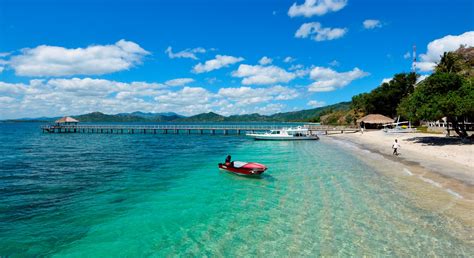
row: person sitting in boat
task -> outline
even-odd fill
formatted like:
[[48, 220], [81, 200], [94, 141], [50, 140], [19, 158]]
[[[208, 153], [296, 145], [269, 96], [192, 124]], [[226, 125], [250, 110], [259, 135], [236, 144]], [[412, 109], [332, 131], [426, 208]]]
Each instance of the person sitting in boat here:
[[225, 160], [225, 164], [229, 166], [230, 164], [231, 166], [231, 156], [229, 155], [228, 154]]

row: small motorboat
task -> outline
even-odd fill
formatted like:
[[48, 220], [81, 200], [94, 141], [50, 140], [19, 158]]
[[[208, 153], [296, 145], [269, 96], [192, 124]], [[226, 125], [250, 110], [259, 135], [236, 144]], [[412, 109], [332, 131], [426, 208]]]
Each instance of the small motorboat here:
[[252, 162], [248, 162], [234, 161], [235, 162], [225, 163], [219, 163], [218, 165], [219, 169], [225, 170], [232, 173], [240, 175], [249, 176], [256, 176], [260, 175], [265, 172], [267, 168], [265, 165], [257, 163]]

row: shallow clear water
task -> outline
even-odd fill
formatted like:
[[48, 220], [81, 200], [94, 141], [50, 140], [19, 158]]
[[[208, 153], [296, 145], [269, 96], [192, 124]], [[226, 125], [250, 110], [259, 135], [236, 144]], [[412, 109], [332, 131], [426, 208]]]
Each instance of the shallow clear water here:
[[[365, 164], [339, 146], [327, 141], [277, 142], [253, 141], [242, 136], [204, 135], [144, 135], [42, 134], [37, 124], [0, 124], [0, 255], [93, 256], [138, 256], [203, 255], [234, 256], [239, 255], [284, 256], [347, 255], [435, 255], [445, 256], [474, 254], [474, 248], [470, 242], [459, 238], [458, 232], [465, 227], [459, 222], [419, 207], [388, 178]], [[261, 179], [245, 178], [217, 171], [217, 163], [222, 161], [228, 153], [238, 160], [262, 162], [270, 168]]]

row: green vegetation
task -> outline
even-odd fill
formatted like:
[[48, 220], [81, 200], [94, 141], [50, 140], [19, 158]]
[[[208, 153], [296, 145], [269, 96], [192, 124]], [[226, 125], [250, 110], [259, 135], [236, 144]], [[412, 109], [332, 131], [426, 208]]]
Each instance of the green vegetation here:
[[350, 102], [341, 102], [336, 104], [323, 107], [305, 110], [299, 111], [289, 112], [283, 113], [279, 113], [269, 116], [276, 121], [297, 122], [295, 121], [315, 122], [319, 122], [322, 115], [328, 113], [328, 110], [334, 111], [343, 110], [349, 110]]
[[401, 73], [395, 75], [388, 83], [384, 83], [370, 92], [357, 95], [352, 98], [352, 109], [365, 114], [373, 114], [375, 113], [384, 115], [390, 117], [397, 117], [397, 107], [401, 100], [402, 99], [410, 94], [414, 91], [414, 87], [416, 83], [417, 77], [415, 73]]
[[413, 73], [403, 73], [397, 74], [388, 82], [381, 85], [370, 92], [357, 95], [353, 97], [349, 111], [333, 110], [321, 116], [321, 123], [326, 124], [352, 124], [358, 118], [368, 114], [380, 114], [390, 117], [395, 117], [399, 115], [415, 123], [425, 120], [432, 121], [446, 117], [460, 137], [468, 137], [464, 120], [474, 121], [474, 48], [461, 46], [457, 51], [444, 53], [436, 67], [435, 72], [417, 84], [417, 75]]
[[398, 108], [398, 112], [413, 121], [422, 120], [438, 120], [444, 117], [452, 124], [453, 128], [459, 136], [464, 137], [468, 136], [464, 122], [466, 120], [473, 121], [474, 117], [474, 77], [472, 71], [472, 54], [470, 59], [466, 57], [462, 54], [474, 53], [474, 48], [470, 48], [471, 50], [461, 47], [458, 51], [444, 54], [436, 68], [435, 72], [418, 85], [413, 93], [409, 96], [402, 100]]

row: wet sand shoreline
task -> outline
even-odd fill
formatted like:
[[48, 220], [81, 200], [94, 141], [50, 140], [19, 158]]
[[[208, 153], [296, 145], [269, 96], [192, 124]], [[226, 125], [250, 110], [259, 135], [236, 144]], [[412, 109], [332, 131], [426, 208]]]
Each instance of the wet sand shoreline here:
[[[442, 144], [436, 145], [422, 142], [427, 138], [434, 142], [443, 140], [454, 141], [455, 139], [445, 137], [438, 135], [414, 133], [398, 134], [387, 134], [381, 131], [374, 131], [363, 133], [330, 135], [329, 138], [347, 141], [357, 145], [363, 149], [382, 155], [387, 159], [407, 165], [411, 166], [418, 165], [441, 176], [458, 180], [474, 188], [474, 144], [463, 144], [460, 142], [456, 144], [451, 143], [443, 145]], [[395, 139], [398, 139], [401, 145], [399, 156], [392, 155], [391, 145]]]
[[[474, 216], [472, 216], [472, 210], [474, 210], [474, 180], [473, 178], [474, 170], [468, 166], [453, 161], [437, 158], [430, 157], [433, 153], [414, 155], [410, 149], [404, 149], [401, 156], [395, 156], [391, 154], [390, 144], [388, 147], [384, 144], [374, 144], [373, 141], [378, 141], [380, 136], [374, 133], [373, 137], [370, 132], [358, 137], [356, 134], [333, 135], [326, 137], [322, 137], [322, 141], [331, 141], [352, 152], [367, 164], [371, 166], [383, 175], [389, 177], [398, 187], [401, 193], [422, 208], [456, 220], [460, 220], [471, 229], [474, 227]], [[465, 240], [474, 242], [474, 236], [465, 231]], [[408, 136], [398, 137], [403, 139]], [[364, 140], [369, 137], [371, 140]], [[423, 147], [420, 145], [415, 148]], [[404, 143], [402, 140], [402, 149]]]

